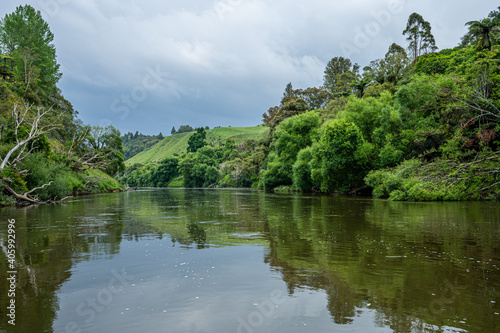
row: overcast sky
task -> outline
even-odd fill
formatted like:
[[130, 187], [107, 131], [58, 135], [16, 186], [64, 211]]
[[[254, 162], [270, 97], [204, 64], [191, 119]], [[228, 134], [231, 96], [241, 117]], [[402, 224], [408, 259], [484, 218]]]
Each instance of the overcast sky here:
[[438, 1], [422, 0], [207, 0], [32, 0], [26, 2], [2, 0], [0, 4], [0, 17], [15, 10], [16, 6], [27, 3], [40, 10], [55, 36], [55, 47], [63, 76], [59, 84], [64, 96], [72, 103], [84, 123], [95, 125], [112, 124], [124, 133], [137, 131], [147, 134], [169, 134], [172, 127], [187, 124], [194, 126], [254, 126], [261, 123], [262, 115], [270, 107], [278, 104], [287, 83], [292, 82], [294, 88], [318, 87], [322, 84], [324, 68], [330, 59], [337, 56], [348, 57], [362, 68], [372, 60], [383, 57], [392, 42], [408, 46], [402, 33], [411, 12], [417, 12], [430, 22], [439, 49], [454, 47], [466, 31], [465, 22], [484, 18], [499, 5], [497, 1], [443, 0]]

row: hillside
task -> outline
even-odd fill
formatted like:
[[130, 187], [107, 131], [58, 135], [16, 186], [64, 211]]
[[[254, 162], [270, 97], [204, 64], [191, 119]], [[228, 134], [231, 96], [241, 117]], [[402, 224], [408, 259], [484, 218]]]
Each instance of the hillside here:
[[[189, 138], [194, 132], [182, 133], [166, 137], [161, 141], [157, 143], [150, 148], [139, 153], [126, 161], [126, 165], [140, 164], [144, 164], [151, 162], [159, 161], [167, 157], [185, 152], [188, 146], [188, 142]], [[229, 137], [235, 140], [236, 144], [240, 144], [246, 139], [254, 139], [259, 138], [267, 134], [269, 130], [269, 127], [259, 126], [253, 127], [231, 127], [217, 128], [206, 131], [207, 135], [206, 140], [208, 144], [216, 146], [224, 143]]]
[[135, 135], [130, 132], [122, 136], [124, 152], [125, 160], [129, 159], [141, 152], [148, 149], [160, 141], [164, 138], [162, 134], [156, 135], [145, 135], [141, 133], [136, 132]]

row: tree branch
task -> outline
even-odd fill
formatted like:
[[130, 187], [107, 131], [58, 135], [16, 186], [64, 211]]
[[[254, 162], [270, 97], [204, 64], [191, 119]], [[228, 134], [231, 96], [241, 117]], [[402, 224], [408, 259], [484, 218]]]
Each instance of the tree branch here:
[[34, 192], [34, 191], [39, 190], [40, 190], [53, 184], [55, 182], [53, 181], [52, 181], [47, 184], [45, 184], [40, 187], [35, 188], [31, 190], [30, 191], [25, 193], [24, 196], [27, 196]]

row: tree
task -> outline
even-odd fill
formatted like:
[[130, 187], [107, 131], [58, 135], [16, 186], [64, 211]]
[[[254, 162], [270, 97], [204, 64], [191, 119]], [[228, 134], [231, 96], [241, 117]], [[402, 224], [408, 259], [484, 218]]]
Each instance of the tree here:
[[407, 35], [407, 41], [409, 41], [409, 48], [412, 59], [415, 64], [421, 55], [424, 55], [437, 50], [435, 43], [435, 39], [431, 32], [431, 26], [429, 22], [424, 20], [420, 14], [416, 13], [412, 13], [409, 17], [406, 28], [403, 32], [403, 35]]
[[361, 79], [352, 82], [352, 86], [357, 92], [356, 96], [359, 97], [363, 97], [366, 87], [372, 83], [373, 79], [373, 78], [369, 76], [366, 76]]
[[364, 78], [370, 77], [378, 83], [381, 84], [388, 82], [396, 84], [403, 76], [408, 63], [408, 57], [405, 49], [394, 42], [389, 48], [388, 51], [383, 59], [376, 60], [371, 62], [370, 65], [364, 68]]
[[197, 128], [196, 132], [192, 135], [191, 136], [188, 141], [188, 146], [187, 151], [190, 152], [194, 153], [199, 149], [205, 146], [206, 144], [205, 140], [206, 136], [206, 132], [204, 128], [200, 127], [201, 128]]
[[312, 88], [308, 88], [304, 90], [298, 89], [294, 91], [296, 97], [301, 97], [306, 101], [309, 110], [312, 110], [326, 107], [329, 101], [333, 99], [334, 97], [330, 92], [324, 89], [314, 87]]
[[291, 82], [286, 85], [285, 92], [283, 94], [283, 99], [291, 97], [295, 97], [295, 95], [296, 95]]
[[[351, 60], [346, 58], [340, 57], [335, 57], [330, 60], [325, 69], [324, 74], [324, 83], [323, 85], [325, 89], [332, 93], [336, 93], [338, 90], [338, 79], [339, 81], [338, 75], [347, 72], [351, 70], [352, 65]], [[354, 73], [354, 67], [353, 70]]]
[[218, 170], [215, 166], [217, 165], [217, 157], [214, 148], [206, 145], [205, 147], [201, 148], [195, 153], [189, 152], [182, 158], [179, 164], [179, 170], [184, 179], [184, 185], [187, 187], [208, 187], [216, 185], [219, 175]]
[[336, 78], [336, 95], [339, 96], [343, 96], [347, 97], [355, 91], [355, 87], [358, 76], [352, 71], [347, 71], [345, 72], [337, 75]]
[[489, 50], [496, 42], [495, 34], [494, 33], [499, 31], [500, 21], [496, 18], [494, 19], [486, 18], [481, 21], [470, 21], [465, 24], [469, 26], [469, 33], [477, 37], [478, 41], [478, 50], [488, 49]]
[[181, 125], [177, 131], [176, 133], [181, 133], [192, 132], [196, 130], [191, 127], [192, 126], [186, 125]]
[[[90, 146], [91, 150], [84, 154], [83, 156], [87, 163], [86, 167], [97, 167], [102, 168], [110, 175], [115, 175], [116, 173], [125, 169], [124, 158], [123, 140], [121, 136], [120, 131], [111, 125], [106, 127], [94, 126], [85, 132], [82, 133]], [[79, 168], [85, 165], [80, 165], [80, 163], [76, 163], [73, 168]], [[91, 162], [98, 163], [94, 166], [90, 165]], [[91, 158], [85, 158], [91, 156]]]
[[268, 191], [280, 185], [292, 185], [292, 167], [300, 150], [305, 148], [310, 145], [316, 140], [318, 130], [321, 121], [319, 116], [316, 112], [310, 111], [289, 118], [280, 123], [276, 130], [274, 135], [276, 140], [274, 150], [270, 155], [268, 159], [267, 169], [262, 173], [263, 182], [266, 190]]
[[176, 131], [175, 126], [173, 126], [171, 131], [171, 135], [177, 134], [176, 133]]
[[14, 13], [7, 14], [0, 23], [0, 45], [6, 54], [13, 57], [14, 69], [19, 79], [25, 83], [25, 92], [33, 84], [37, 85], [40, 89], [39, 95], [41, 93], [48, 96], [57, 92], [56, 85], [62, 75], [59, 70], [60, 65], [56, 62], [56, 54], [55, 47], [53, 43], [54, 36], [49, 27], [48, 23], [43, 20], [41, 13], [29, 5], [17, 7]]
[[[41, 202], [32, 194], [35, 192], [53, 184], [52, 181], [48, 183], [30, 190], [22, 191], [25, 193], [18, 193], [13, 186], [22, 174], [26, 173], [30, 170], [21, 170], [22, 161], [32, 154], [37, 148], [35, 145], [38, 139], [56, 128], [57, 125], [51, 124], [43, 124], [43, 118], [48, 114], [50, 110], [44, 110], [40, 107], [33, 111], [30, 106], [16, 104], [13, 108], [10, 121], [12, 130], [13, 142], [10, 149], [6, 152], [5, 156], [0, 156], [0, 185], [11, 195], [17, 200], [35, 204]], [[1, 138], [3, 142], [5, 138]]]
[[152, 177], [152, 181], [154, 186], [161, 187], [166, 187], [170, 181], [174, 178], [178, 176], [179, 172], [178, 168], [179, 164], [178, 158], [174, 157], [168, 157], [162, 160], [158, 166], [154, 171]]
[[0, 54], [0, 76], [4, 79], [5, 79], [14, 75], [12, 71], [12, 57]]
[[283, 98], [281, 104], [283, 105], [280, 107], [276, 106], [269, 109], [267, 114], [263, 114], [263, 121], [266, 125], [270, 127], [271, 134], [279, 123], [288, 118], [292, 116], [306, 112], [308, 108], [307, 102], [303, 98], [297, 97], [290, 97], [288, 98]]
[[409, 62], [408, 60], [408, 56], [404, 48], [394, 42], [389, 48], [381, 65], [384, 75], [385, 82], [389, 82], [397, 84], [399, 80], [403, 77], [405, 70]]
[[322, 192], [329, 193], [335, 191], [347, 192], [351, 186], [361, 179], [357, 159], [357, 152], [364, 143], [361, 130], [354, 124], [343, 119], [325, 123], [320, 141], [320, 146], [316, 155], [317, 162], [311, 161], [318, 167], [311, 170], [312, 176], [312, 180], [320, 183]]

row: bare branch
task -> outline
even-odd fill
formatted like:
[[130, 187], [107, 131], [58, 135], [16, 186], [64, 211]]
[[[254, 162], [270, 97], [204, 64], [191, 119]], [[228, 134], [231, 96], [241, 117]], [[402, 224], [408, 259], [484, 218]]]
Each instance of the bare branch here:
[[[4, 169], [7, 165], [16, 166], [25, 156], [30, 154], [32, 150], [26, 154], [25, 153], [26, 146], [42, 135], [58, 127], [56, 124], [49, 124], [42, 127], [40, 123], [42, 118], [52, 110], [48, 109], [42, 112], [42, 108], [36, 108], [36, 114], [30, 124], [27, 120], [27, 116], [32, 109], [29, 105], [24, 104], [22, 105], [16, 104], [13, 109], [12, 114], [14, 122], [14, 136], [16, 141], [16, 145], [8, 151], [4, 158], [0, 157], [0, 171]], [[26, 123], [30, 128], [26, 138], [21, 140], [19, 137], [19, 128]], [[20, 150], [20, 152], [16, 158], [11, 162], [10, 160], [14, 154]], [[22, 107], [22, 111], [18, 109]]]
[[58, 201], [61, 202], [62, 202], [70, 198], [73, 198], [75, 196], [67, 196]]
[[38, 204], [41, 202], [38, 200], [30, 198], [25, 195], [19, 194], [14, 191], [11, 187], [6, 184], [4, 184], [4, 188], [15, 198], [18, 200], [23, 201], [25, 201], [34, 204]]
[[107, 164], [107, 161], [104, 159], [112, 154], [112, 152], [107, 152], [109, 153], [103, 154], [104, 153], [98, 151], [94, 151], [92, 155], [86, 154], [76, 161], [73, 166], [72, 165], [73, 170], [83, 170], [84, 167], [87, 167], [89, 169], [97, 169], [101, 168]]
[[52, 181], [47, 184], [45, 184], [40, 187], [35, 188], [31, 190], [30, 191], [25, 193], [24, 195], [27, 196], [34, 192], [38, 190], [40, 190], [53, 184], [55, 182], [53, 181]]

